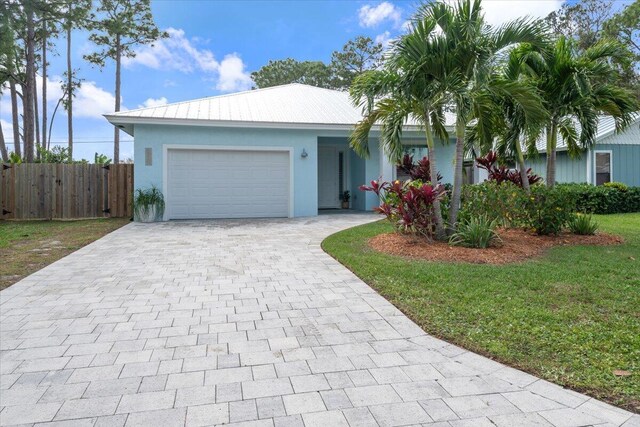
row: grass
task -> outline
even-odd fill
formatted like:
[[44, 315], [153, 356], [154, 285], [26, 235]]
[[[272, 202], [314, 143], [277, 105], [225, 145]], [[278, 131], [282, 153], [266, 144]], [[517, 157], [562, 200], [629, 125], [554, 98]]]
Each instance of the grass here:
[[[466, 348], [551, 381], [636, 412], [640, 410], [640, 214], [597, 216], [602, 231], [623, 236], [626, 243], [615, 246], [581, 246], [552, 248], [543, 258], [503, 266], [439, 263], [396, 257], [375, 252], [367, 246], [368, 238], [393, 230], [386, 222], [368, 224], [340, 232], [329, 237], [323, 243], [323, 248], [374, 288], [429, 333]], [[631, 376], [615, 376], [615, 370], [629, 371]]]
[[111, 218], [107, 219], [99, 219], [68, 221], [0, 221], [0, 257], [3, 261], [0, 265], [0, 290], [10, 286], [30, 274], [48, 265], [107, 234], [112, 231], [128, 223], [130, 219], [120, 218]]

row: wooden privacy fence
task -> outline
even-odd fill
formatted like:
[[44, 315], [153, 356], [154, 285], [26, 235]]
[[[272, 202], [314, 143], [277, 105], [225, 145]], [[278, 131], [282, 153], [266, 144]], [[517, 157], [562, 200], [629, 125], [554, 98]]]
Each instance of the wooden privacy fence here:
[[2, 211], [1, 219], [66, 219], [108, 217], [128, 217], [132, 215], [133, 189], [133, 164], [110, 165], [106, 166], [94, 164], [34, 164], [2, 164], [0, 183], [0, 199]]

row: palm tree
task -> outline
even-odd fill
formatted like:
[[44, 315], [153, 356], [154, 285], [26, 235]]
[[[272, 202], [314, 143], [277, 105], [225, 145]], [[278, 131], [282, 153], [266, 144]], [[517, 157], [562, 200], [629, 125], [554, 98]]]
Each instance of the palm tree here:
[[530, 153], [536, 152], [536, 142], [548, 118], [548, 113], [534, 83], [522, 71], [523, 51], [531, 52], [531, 45], [524, 45], [511, 51], [507, 62], [490, 76], [490, 80], [482, 94], [485, 99], [485, 104], [493, 105], [484, 115], [484, 120], [477, 121], [467, 132], [467, 143], [474, 147], [479, 146], [482, 153], [495, 150], [502, 159], [514, 158], [517, 163], [523, 187], [527, 193], [530, 189], [523, 147]]
[[638, 102], [630, 91], [621, 87], [618, 83], [618, 76], [611, 64], [611, 60], [624, 59], [627, 52], [619, 43], [612, 41], [602, 41], [580, 53], [576, 48], [573, 41], [561, 36], [556, 42], [543, 52], [537, 52], [525, 49], [519, 52], [522, 73], [527, 74], [532, 79], [543, 99], [549, 116], [545, 124], [547, 168], [546, 181], [548, 186], [554, 186], [556, 173], [556, 153], [558, 136], [562, 137], [570, 155], [576, 155], [594, 145], [595, 141], [599, 114], [611, 115], [615, 120], [617, 132], [621, 131], [629, 125], [635, 111], [639, 108]]
[[[522, 92], [517, 82], [509, 82], [503, 79], [492, 78], [496, 65], [500, 63], [504, 52], [523, 43], [539, 46], [545, 42], [545, 30], [538, 20], [519, 19], [506, 23], [497, 28], [490, 27], [484, 20], [480, 0], [459, 0], [455, 5], [439, 2], [432, 2], [424, 5], [419, 9], [418, 18], [435, 21], [448, 47], [446, 54], [451, 58], [446, 63], [450, 67], [445, 73], [456, 75], [457, 85], [450, 87], [449, 92], [456, 114], [456, 146], [454, 164], [454, 180], [449, 217], [450, 232], [455, 229], [460, 204], [463, 175], [463, 167], [466, 129], [472, 121], [484, 132], [491, 133], [491, 112], [496, 108], [490, 93], [500, 93], [516, 97]], [[530, 108], [539, 109], [539, 106], [526, 102], [519, 107], [525, 109]], [[518, 98], [523, 101], [527, 99]]]
[[[443, 71], [446, 58], [446, 40], [434, 32], [436, 25], [435, 20], [425, 19], [414, 23], [411, 32], [394, 42], [384, 68], [379, 71], [369, 71], [356, 78], [350, 91], [353, 102], [363, 108], [364, 118], [357, 125], [350, 138], [350, 144], [356, 153], [364, 157], [369, 156], [369, 135], [373, 125], [380, 124], [380, 142], [384, 155], [395, 161], [399, 160], [403, 152], [401, 139], [403, 128], [408, 120], [413, 120], [424, 128], [432, 178], [437, 176], [437, 162], [435, 148], [435, 136], [446, 140], [448, 136], [445, 128], [443, 108], [448, 85], [455, 83], [455, 77], [447, 78]], [[446, 236], [440, 203], [437, 199], [434, 204], [436, 228], [436, 239], [443, 240]]]

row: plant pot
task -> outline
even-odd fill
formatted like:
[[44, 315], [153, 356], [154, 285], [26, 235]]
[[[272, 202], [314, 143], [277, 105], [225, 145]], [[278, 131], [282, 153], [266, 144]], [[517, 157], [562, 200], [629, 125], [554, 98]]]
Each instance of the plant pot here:
[[138, 216], [137, 221], [144, 223], [150, 223], [163, 220], [161, 218], [157, 218], [157, 210], [155, 204], [145, 209], [140, 209], [137, 216]]
[[341, 203], [342, 207], [342, 209], [349, 209], [349, 202], [347, 201], [348, 202], [343, 202]]

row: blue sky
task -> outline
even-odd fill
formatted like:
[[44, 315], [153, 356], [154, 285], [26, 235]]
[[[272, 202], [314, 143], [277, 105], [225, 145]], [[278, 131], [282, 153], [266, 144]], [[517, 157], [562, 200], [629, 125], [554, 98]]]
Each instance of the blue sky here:
[[[137, 57], [126, 61], [123, 70], [122, 103], [124, 108], [130, 109], [249, 89], [251, 85], [250, 72], [258, 69], [270, 59], [294, 58], [298, 60], [329, 60], [332, 52], [339, 49], [350, 39], [358, 35], [366, 35], [383, 42], [402, 33], [402, 26], [415, 9], [417, 1], [256, 1], [156, 0], [151, 3], [157, 25], [171, 36], [150, 47], [139, 47]], [[73, 61], [84, 81], [75, 103], [75, 157], [93, 159], [94, 151], [112, 155], [112, 127], [101, 115], [113, 111], [114, 71], [112, 63], [100, 71], [82, 60], [82, 56], [96, 48], [88, 41], [86, 33], [78, 32], [73, 37]], [[545, 16], [562, 5], [563, 0], [524, 0], [518, 1], [490, 0], [483, 3], [488, 21], [494, 25], [522, 15]], [[49, 87], [49, 115], [61, 94], [59, 80], [65, 68], [65, 39], [58, 42], [57, 56], [50, 54]], [[52, 143], [66, 144], [66, 115], [60, 108], [53, 126]], [[9, 99], [6, 93], [0, 100], [0, 119], [6, 139], [11, 140]], [[122, 132], [121, 159], [132, 157], [133, 147], [130, 136]]]

